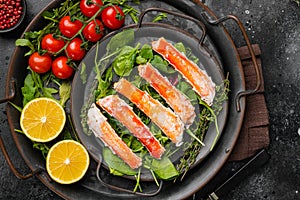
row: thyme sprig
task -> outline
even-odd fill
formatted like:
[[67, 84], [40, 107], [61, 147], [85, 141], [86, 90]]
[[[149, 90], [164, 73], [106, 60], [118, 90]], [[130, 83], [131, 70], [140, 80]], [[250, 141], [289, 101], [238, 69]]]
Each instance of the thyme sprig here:
[[[214, 147], [219, 136], [218, 125], [216, 116], [221, 112], [223, 103], [228, 99], [229, 87], [229, 81], [227, 76], [222, 85], [216, 87], [216, 96], [212, 107], [204, 106], [200, 115], [200, 122], [197, 131], [195, 135], [198, 139], [202, 141], [211, 123], [214, 122], [216, 127], [216, 135], [212, 145], [209, 151], [212, 151]], [[184, 153], [176, 167], [180, 175], [180, 181], [182, 181], [186, 174], [194, 163], [195, 163], [198, 155], [203, 145], [196, 140], [193, 140], [190, 144], [186, 143], [186, 149]], [[202, 103], [200, 99], [200, 104], [205, 105]], [[174, 182], [177, 180], [176, 178]]]

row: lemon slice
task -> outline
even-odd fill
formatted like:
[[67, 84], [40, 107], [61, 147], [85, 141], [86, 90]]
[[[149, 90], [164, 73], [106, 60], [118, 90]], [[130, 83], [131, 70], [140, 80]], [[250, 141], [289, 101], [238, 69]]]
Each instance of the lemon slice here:
[[46, 168], [49, 175], [53, 180], [59, 183], [64, 184], [70, 184], [79, 181], [85, 174], [89, 166], [90, 161], [88, 153], [84, 146], [77, 142], [73, 140], [62, 140], [51, 147], [47, 155], [46, 162]]
[[52, 99], [43, 97], [41, 98], [37, 98], [32, 100], [26, 104], [22, 111], [20, 121], [20, 125], [25, 135], [33, 141], [40, 142], [48, 142], [52, 140], [58, 136], [63, 129], [65, 124], [66, 119], [66, 115], [64, 110], [60, 104], [56, 101]]

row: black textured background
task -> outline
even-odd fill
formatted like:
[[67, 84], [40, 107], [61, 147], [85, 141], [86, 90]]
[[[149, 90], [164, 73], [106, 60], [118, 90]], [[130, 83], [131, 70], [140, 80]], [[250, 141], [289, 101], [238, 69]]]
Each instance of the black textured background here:
[[[269, 151], [272, 157], [269, 163], [244, 180], [223, 199], [234, 200], [246, 199], [250, 200], [269, 199], [300, 199], [300, 116], [300, 88], [300, 8], [294, 1], [288, 0], [283, 0], [279, 1], [273, 0], [215, 0], [206, 2], [219, 17], [229, 14], [237, 15], [241, 20], [246, 28], [250, 39], [252, 43], [258, 43], [262, 51], [262, 57], [263, 72], [265, 83], [265, 95], [270, 118], [270, 135], [271, 143]], [[47, 188], [36, 178], [22, 181], [17, 179], [10, 170], [2, 154], [0, 152], [0, 199], [44, 199], [42, 200], [62, 199]], [[4, 97], [4, 90], [8, 65], [14, 48], [14, 42], [21, 34], [25, 27], [40, 10], [52, 0], [27, 0], [28, 8], [26, 20], [22, 27], [12, 32], [0, 35], [0, 89], [0, 98]], [[16, 167], [20, 172], [25, 173], [29, 171], [16, 148], [13, 140], [10, 134], [5, 112], [5, 104], [0, 105], [0, 133], [5, 143], [11, 158]], [[235, 42], [238, 47], [245, 45], [237, 28], [232, 24], [228, 23], [227, 26]]]

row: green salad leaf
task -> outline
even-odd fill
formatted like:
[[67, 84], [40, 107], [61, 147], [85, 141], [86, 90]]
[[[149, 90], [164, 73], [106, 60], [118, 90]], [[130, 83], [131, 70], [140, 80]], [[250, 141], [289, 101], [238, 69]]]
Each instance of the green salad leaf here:
[[154, 55], [153, 59], [150, 63], [159, 70], [165, 73], [171, 74], [176, 72], [173, 68], [169, 67], [169, 63], [160, 56], [158, 55]]
[[111, 86], [112, 82], [113, 75], [112, 71], [112, 67], [109, 67], [106, 71], [106, 73], [97, 81], [99, 81], [98, 86], [98, 90], [96, 92], [96, 99], [99, 99], [111, 94], [114, 94], [115, 92], [112, 88]]
[[191, 84], [187, 84], [189, 83], [183, 81], [179, 81], [177, 87], [180, 91], [186, 95], [192, 103], [197, 103], [197, 96], [196, 94], [190, 85]]
[[107, 45], [106, 50], [108, 55], [109, 54], [110, 54], [118, 50], [118, 49], [130, 44], [134, 41], [134, 30], [132, 29], [127, 29], [129, 30], [125, 30], [113, 36]]
[[119, 54], [115, 59], [112, 64], [112, 66], [115, 72], [118, 76], [129, 76], [131, 72], [134, 67], [135, 63], [135, 59], [137, 55], [139, 44], [134, 48], [130, 46], [124, 46]]
[[60, 105], [64, 106], [67, 101], [70, 97], [71, 91], [71, 83], [68, 81], [63, 81], [59, 88], [60, 104]]
[[31, 100], [35, 98], [37, 90], [38, 89], [33, 80], [33, 78], [31, 74], [29, 73], [26, 77], [24, 81], [24, 85], [21, 89], [23, 97], [23, 106], [24, 106]]
[[151, 170], [155, 173], [157, 177], [163, 180], [169, 180], [174, 178], [178, 176], [179, 174], [177, 170], [169, 158], [165, 156], [163, 156], [160, 160], [154, 159], [152, 159], [151, 166]]
[[127, 175], [135, 175], [139, 172], [137, 171], [132, 169], [120, 158], [114, 154], [112, 152], [110, 149], [105, 147], [105, 148], [102, 149], [103, 158], [111, 170], [109, 171], [115, 175], [121, 176], [126, 174]]
[[150, 45], [146, 44], [144, 44], [140, 50], [139, 54], [136, 59], [136, 63], [139, 64], [145, 64], [153, 58], [153, 54], [152, 47]]
[[43, 87], [43, 94], [44, 96], [49, 98], [53, 98], [53, 94], [59, 93], [58, 92], [58, 90], [54, 88], [50, 87]]

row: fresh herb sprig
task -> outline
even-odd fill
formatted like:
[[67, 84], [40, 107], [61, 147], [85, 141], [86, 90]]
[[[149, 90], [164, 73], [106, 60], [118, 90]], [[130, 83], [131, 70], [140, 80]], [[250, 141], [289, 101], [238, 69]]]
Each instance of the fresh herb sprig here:
[[[195, 135], [199, 138], [203, 139], [208, 129], [211, 122], [215, 122], [215, 124], [217, 132], [212, 145], [210, 149], [211, 152], [213, 149], [219, 136], [218, 126], [216, 117], [221, 111], [223, 107], [223, 103], [228, 99], [229, 88], [229, 84], [228, 75], [227, 77], [222, 85], [216, 87], [216, 96], [214, 100], [213, 106], [211, 108], [208, 106], [204, 106], [200, 115], [200, 121], [199, 126]], [[180, 174], [180, 180], [184, 180], [183, 179], [191, 167], [195, 162], [199, 153], [202, 148], [201, 144], [195, 140], [188, 144], [187, 145], [184, 154], [180, 160], [179, 165], [178, 163], [176, 167]]]

